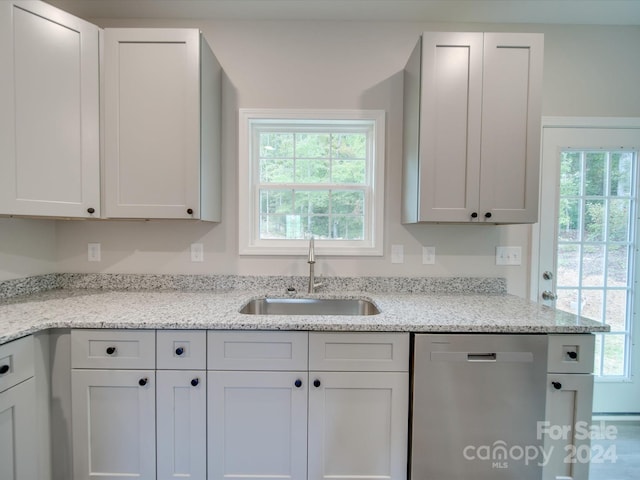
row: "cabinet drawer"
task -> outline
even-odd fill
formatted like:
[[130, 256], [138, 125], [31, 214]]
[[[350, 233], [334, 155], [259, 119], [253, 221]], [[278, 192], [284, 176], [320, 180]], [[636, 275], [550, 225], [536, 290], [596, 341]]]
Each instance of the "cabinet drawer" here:
[[277, 370], [286, 371], [307, 370], [308, 364], [308, 332], [231, 332], [209, 331], [207, 345], [208, 370]]
[[156, 332], [156, 343], [157, 369], [182, 370], [202, 370], [206, 369], [206, 333], [204, 330], [200, 331], [186, 330], [182, 331], [176, 330], [164, 330]]
[[309, 369], [315, 371], [388, 371], [407, 372], [409, 365], [409, 333], [353, 333], [339, 332], [337, 333], [311, 333], [309, 340]]
[[582, 335], [549, 335], [548, 352], [548, 372], [559, 373], [590, 373], [593, 371], [594, 359], [594, 347], [595, 337], [591, 334], [584, 334]]
[[20, 383], [34, 375], [34, 342], [32, 336], [28, 336], [0, 346], [0, 392], [12, 387]]
[[71, 330], [71, 362], [72, 368], [123, 369], [155, 369], [155, 331], [151, 330], [140, 331], [136, 330]]

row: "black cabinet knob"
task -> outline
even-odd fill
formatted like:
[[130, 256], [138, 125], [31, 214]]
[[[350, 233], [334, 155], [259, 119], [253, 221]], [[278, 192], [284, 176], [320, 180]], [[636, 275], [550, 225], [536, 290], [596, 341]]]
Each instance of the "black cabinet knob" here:
[[88, 213], [91, 214], [95, 213], [95, 209], [93, 207], [89, 207], [87, 210]]
[[143, 386], [147, 385], [148, 381], [148, 378], [141, 378], [138, 383], [140, 385], [138, 386]]
[[193, 378], [190, 383], [191, 383], [192, 386], [195, 387], [199, 385], [199, 378]]
[[184, 348], [182, 347], [178, 347], [177, 349], [176, 347], [175, 354], [178, 356], [182, 356], [184, 353]]
[[553, 380], [552, 385], [556, 390], [560, 390], [562, 388], [562, 384], [560, 382], [554, 381]]
[[471, 218], [476, 218], [478, 217], [478, 213], [476, 212], [472, 212], [471, 214]]
[[313, 383], [314, 387], [318, 388], [319, 386], [320, 388], [321, 383], [319, 379], [315, 379]]
[[577, 359], [577, 352], [575, 351], [568, 351], [567, 354], [568, 357], [573, 360]]
[[9, 371], [10, 367], [10, 366], [6, 364], [1, 366], [0, 367], [0, 375], [4, 375], [5, 374]]
[[488, 219], [492, 217], [492, 213], [490, 212], [486, 212], [484, 216]]
[[113, 355], [116, 351], [116, 347], [112, 346], [106, 348], [106, 353], [109, 355]]
[[189, 208], [188, 207], [187, 212], [190, 216], [191, 215], [193, 214], [193, 209]]
[[300, 388], [302, 385], [302, 381], [300, 379], [296, 379], [294, 383], [295, 387]]

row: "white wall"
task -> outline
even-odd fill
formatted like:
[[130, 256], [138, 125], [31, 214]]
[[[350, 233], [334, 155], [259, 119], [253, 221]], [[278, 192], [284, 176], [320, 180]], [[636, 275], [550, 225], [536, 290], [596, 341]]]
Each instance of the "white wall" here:
[[[527, 296], [530, 226], [430, 225], [400, 225], [400, 200], [402, 137], [402, 69], [420, 33], [429, 30], [537, 31], [545, 33], [545, 76], [543, 115], [640, 116], [640, 98], [636, 82], [640, 75], [640, 57], [634, 52], [640, 43], [640, 27], [546, 26], [524, 25], [439, 25], [422, 23], [308, 22], [114, 21], [93, 19], [100, 26], [196, 26], [202, 30], [225, 71], [223, 114], [223, 173], [223, 223], [215, 224], [162, 221], [57, 222], [57, 271], [72, 272], [199, 273], [276, 274], [304, 274], [308, 268], [304, 258], [239, 257], [237, 253], [237, 109], [245, 107], [320, 108], [360, 108], [383, 109], [387, 112], [387, 144], [385, 230], [385, 256], [377, 258], [318, 258], [317, 272], [326, 275], [506, 276], [510, 293]], [[496, 267], [494, 258], [496, 245], [522, 246], [525, 263], [519, 267]], [[102, 263], [90, 263], [86, 261], [87, 242], [102, 242]], [[205, 263], [189, 262], [189, 244], [200, 241], [205, 247]], [[390, 263], [390, 244], [404, 244], [406, 263], [399, 265]], [[421, 265], [421, 245], [436, 246], [436, 265]]]
[[56, 257], [57, 259], [56, 246], [55, 222], [51, 220], [41, 220], [6, 218], [0, 218], [0, 281], [56, 272], [57, 268]]

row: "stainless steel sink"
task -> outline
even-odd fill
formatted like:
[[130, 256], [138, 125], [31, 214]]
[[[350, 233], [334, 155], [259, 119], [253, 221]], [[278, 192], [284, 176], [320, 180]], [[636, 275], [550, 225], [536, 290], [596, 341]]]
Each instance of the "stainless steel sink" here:
[[258, 315], [357, 315], [361, 316], [370, 315], [375, 315], [380, 313], [379, 309], [370, 301], [362, 299], [323, 299], [301, 298], [262, 298], [251, 300], [241, 308], [240, 313]]

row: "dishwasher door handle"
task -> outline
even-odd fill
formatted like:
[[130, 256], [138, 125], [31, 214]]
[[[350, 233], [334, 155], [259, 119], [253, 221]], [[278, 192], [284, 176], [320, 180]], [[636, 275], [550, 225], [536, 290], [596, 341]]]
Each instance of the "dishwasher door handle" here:
[[497, 359], [497, 353], [467, 353], [467, 360], [471, 362], [495, 362]]

